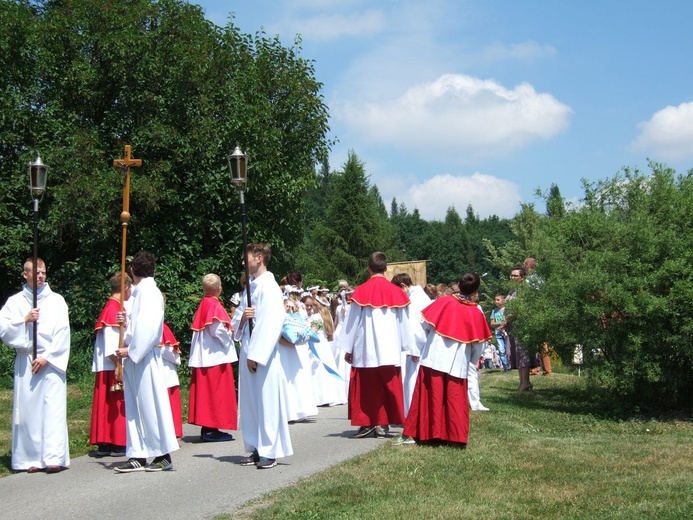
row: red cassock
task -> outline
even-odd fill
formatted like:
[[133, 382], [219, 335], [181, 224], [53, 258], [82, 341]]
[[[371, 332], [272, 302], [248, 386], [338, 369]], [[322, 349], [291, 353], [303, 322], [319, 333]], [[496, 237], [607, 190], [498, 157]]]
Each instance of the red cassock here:
[[[113, 391], [109, 390], [115, 383], [115, 370], [108, 370], [95, 373], [95, 381], [92, 405], [90, 432], [90, 444], [96, 445], [103, 444], [113, 444], [119, 446], [126, 446], [124, 395], [123, 390]], [[116, 317], [120, 309], [120, 301], [115, 298], [110, 298], [102, 310], [94, 329], [98, 333], [104, 327], [117, 327]]]
[[[404, 409], [403, 386], [400, 367], [391, 365], [374, 367], [352, 367], [349, 385], [348, 416], [353, 426], [366, 426], [400, 424], [404, 422]], [[407, 307], [411, 302], [404, 292], [381, 275], [375, 275], [356, 288], [350, 299], [351, 303], [364, 307], [395, 309]]]
[[[168, 394], [171, 407], [176, 437], [181, 439], [183, 435], [182, 410], [181, 398], [179, 384], [168, 388]], [[169, 346], [173, 348], [175, 352], [179, 352], [179, 343], [167, 323], [164, 322], [162, 338], [160, 345], [161, 347], [165, 347]]]
[[[188, 423], [211, 428], [230, 430], [237, 430], [238, 415], [235, 384], [232, 363], [223, 363], [218, 365], [203, 367], [193, 367], [191, 371], [191, 378], [188, 417]], [[192, 330], [201, 334], [205, 327], [217, 321], [224, 324], [227, 328], [231, 329], [231, 320], [228, 314], [217, 298], [206, 295], [201, 301], [193, 320]]]
[[[420, 367], [409, 413], [406, 420], [403, 435], [413, 437], [420, 442], [439, 440], [466, 444], [468, 440], [469, 426], [469, 407], [467, 389], [467, 380], [424, 366]], [[455, 296], [446, 296], [436, 300], [422, 312], [422, 318], [434, 328], [434, 333], [462, 344], [481, 342], [491, 338], [491, 333], [485, 318], [474, 303]], [[466, 348], [463, 344], [457, 348]]]

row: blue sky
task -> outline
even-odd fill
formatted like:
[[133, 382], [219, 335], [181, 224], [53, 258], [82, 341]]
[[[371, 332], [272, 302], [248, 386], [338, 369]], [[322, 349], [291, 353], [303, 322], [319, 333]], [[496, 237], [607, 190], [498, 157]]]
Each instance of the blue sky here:
[[693, 30], [693, 2], [681, 0], [644, 1], [640, 0], [542, 0], [429, 0], [425, 2], [405, 0], [205, 0], [196, 2], [212, 22], [225, 26], [230, 14], [241, 31], [252, 34], [261, 29], [291, 46], [297, 34], [302, 35], [302, 57], [315, 61], [316, 78], [324, 84], [323, 93], [331, 114], [329, 137], [339, 139], [330, 156], [331, 169], [341, 169], [351, 149], [358, 155], [389, 209], [393, 196], [428, 219], [443, 219], [447, 208], [453, 205], [462, 216], [469, 203], [482, 218], [493, 214], [511, 218], [522, 203], [534, 202], [542, 212], [545, 204], [534, 196], [537, 188], [546, 191], [555, 182], [566, 199], [577, 201], [583, 193], [581, 178], [593, 181], [612, 177], [625, 166], [648, 171], [647, 158], [667, 164], [683, 174], [693, 167]]

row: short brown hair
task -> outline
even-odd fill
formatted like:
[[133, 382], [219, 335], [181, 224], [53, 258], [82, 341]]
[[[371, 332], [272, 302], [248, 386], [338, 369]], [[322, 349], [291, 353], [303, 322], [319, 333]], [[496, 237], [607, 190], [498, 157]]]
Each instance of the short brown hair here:
[[246, 250], [246, 254], [258, 255], [262, 255], [263, 261], [264, 266], [268, 266], [271, 259], [271, 249], [267, 244], [263, 243], [252, 243], [247, 246]]
[[[111, 287], [111, 294], [115, 294], [120, 292], [121, 280], [121, 273], [117, 271], [109, 280]], [[132, 280], [129, 275], [125, 274], [125, 286], [132, 286]]]
[[384, 252], [374, 252], [369, 256], [368, 261], [368, 267], [373, 273], [380, 274], [384, 273], [387, 269], [387, 258]]

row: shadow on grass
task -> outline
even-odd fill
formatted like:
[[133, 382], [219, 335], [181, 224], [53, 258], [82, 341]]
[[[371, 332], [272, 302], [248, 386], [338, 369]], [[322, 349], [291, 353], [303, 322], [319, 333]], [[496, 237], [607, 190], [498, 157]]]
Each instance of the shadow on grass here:
[[[533, 390], [521, 392], [516, 390], [516, 381], [509, 385], [508, 375], [498, 372], [486, 372], [484, 386], [490, 398], [497, 402], [528, 409], [547, 410], [571, 414], [590, 416], [600, 419], [614, 421], [648, 420], [655, 419], [659, 421], [693, 421], [691, 410], [664, 410], [642, 409], [626, 401], [618, 399], [602, 388], [590, 386], [586, 379], [566, 374], [555, 374], [547, 378], [536, 376], [532, 377]], [[553, 379], [560, 379], [561, 384], [552, 383]], [[516, 376], [517, 372], [510, 372]], [[572, 380], [566, 384], [567, 379]]]

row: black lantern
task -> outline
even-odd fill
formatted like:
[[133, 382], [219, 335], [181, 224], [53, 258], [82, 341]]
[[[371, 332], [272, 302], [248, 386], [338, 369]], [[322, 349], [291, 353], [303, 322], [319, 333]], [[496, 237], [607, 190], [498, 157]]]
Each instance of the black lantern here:
[[[247, 175], [249, 158], [237, 145], [232, 154], [227, 157], [232, 184], [239, 190], [239, 196], [241, 213], [244, 263], [246, 282], [247, 307], [252, 307], [251, 301], [249, 268], [246, 257], [248, 243], [247, 238], [247, 221], [244, 194], [244, 187], [247, 180]], [[253, 322], [249, 320], [248, 325], [250, 334], [252, 334]]]
[[[38, 258], [38, 225], [39, 219], [38, 214], [39, 204], [45, 192], [47, 179], [47, 175], [49, 167], [42, 163], [40, 156], [37, 156], [36, 162], [29, 163], [29, 176], [30, 190], [33, 203], [33, 215], [34, 219], [33, 226], [33, 304], [32, 308], [37, 308]], [[33, 321], [33, 359], [37, 359], [37, 333], [38, 321]]]

